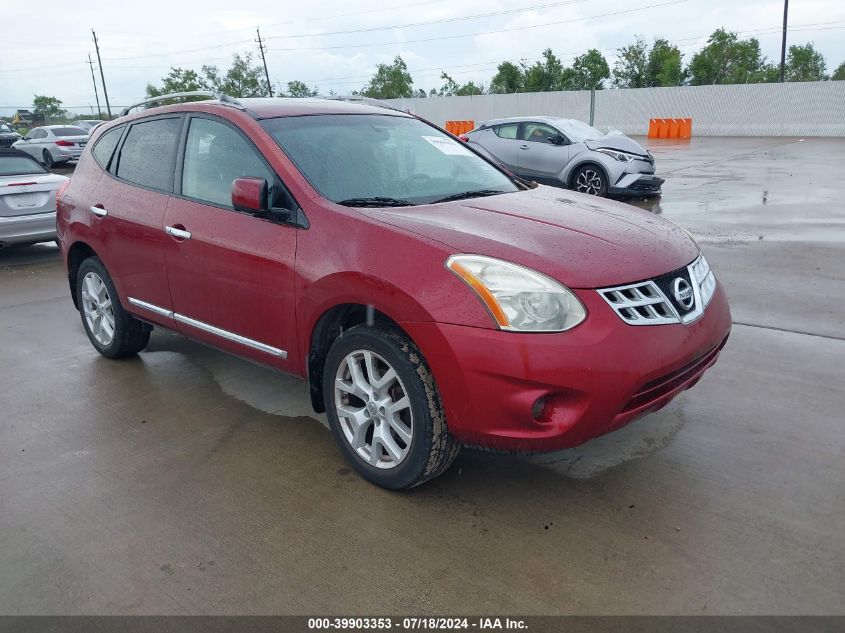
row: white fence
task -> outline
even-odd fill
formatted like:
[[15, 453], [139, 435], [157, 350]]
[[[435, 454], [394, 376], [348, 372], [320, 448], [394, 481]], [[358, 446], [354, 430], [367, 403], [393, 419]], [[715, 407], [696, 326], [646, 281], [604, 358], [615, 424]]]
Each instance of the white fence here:
[[[614, 128], [631, 135], [646, 135], [650, 118], [693, 118], [693, 136], [808, 136], [845, 137], [845, 81], [822, 82], [694, 86], [634, 89], [596, 90], [594, 125], [600, 129]], [[442, 125], [448, 120], [472, 120], [478, 122], [498, 117], [541, 115], [557, 116], [588, 121], [590, 114], [590, 91], [576, 91], [391, 100], [393, 104]]]

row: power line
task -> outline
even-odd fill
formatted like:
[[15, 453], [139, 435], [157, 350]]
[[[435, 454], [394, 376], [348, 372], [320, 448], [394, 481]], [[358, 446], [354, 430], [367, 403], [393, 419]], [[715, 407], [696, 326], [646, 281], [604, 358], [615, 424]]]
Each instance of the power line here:
[[515, 27], [472, 33], [434, 37], [411, 40], [377, 43], [355, 44], [315, 47], [277, 48], [268, 48], [268, 50], [277, 51], [326, 50], [353, 48], [361, 48], [379, 46], [389, 46], [404, 45], [414, 43], [437, 41], [511, 32], [559, 25], [630, 13], [687, 2], [691, 0], [670, 0], [670, 1], [629, 9], [622, 10], [596, 15], [544, 23], [544, 24]]
[[521, 13], [536, 10], [571, 5], [586, 2], [592, 0], [562, 0], [562, 1], [539, 5], [465, 16], [461, 16], [397, 25], [390, 25], [329, 32], [272, 36], [266, 37], [265, 40], [284, 39], [291, 39], [311, 37], [323, 37], [348, 34], [365, 33], [387, 30], [392, 30], [448, 23]]

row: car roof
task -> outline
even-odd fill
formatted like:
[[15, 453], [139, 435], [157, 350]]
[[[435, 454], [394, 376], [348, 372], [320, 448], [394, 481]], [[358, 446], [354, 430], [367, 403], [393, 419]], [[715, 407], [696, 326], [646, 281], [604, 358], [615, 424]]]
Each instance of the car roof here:
[[583, 123], [583, 121], [576, 119], [543, 115], [537, 115], [535, 116], [524, 116], [493, 119], [484, 121], [483, 125], [488, 126], [509, 123], [527, 122], [532, 121], [563, 124], [579, 123]]
[[49, 130], [61, 128], [75, 127], [79, 127], [78, 125], [70, 124], [58, 124], [54, 125], [38, 126], [40, 127], [32, 129], [47, 129]]

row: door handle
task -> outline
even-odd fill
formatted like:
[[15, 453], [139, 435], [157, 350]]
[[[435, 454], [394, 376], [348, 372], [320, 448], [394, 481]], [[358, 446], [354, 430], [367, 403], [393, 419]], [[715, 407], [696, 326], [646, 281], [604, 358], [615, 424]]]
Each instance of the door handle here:
[[529, 148], [530, 147], [526, 144], [524, 144], [519, 147], [520, 150], [528, 150]]
[[165, 226], [165, 232], [178, 240], [187, 240], [191, 239], [191, 232], [177, 226]]
[[90, 206], [90, 210], [95, 216], [100, 217], [105, 217], [108, 215], [108, 211], [101, 206]]

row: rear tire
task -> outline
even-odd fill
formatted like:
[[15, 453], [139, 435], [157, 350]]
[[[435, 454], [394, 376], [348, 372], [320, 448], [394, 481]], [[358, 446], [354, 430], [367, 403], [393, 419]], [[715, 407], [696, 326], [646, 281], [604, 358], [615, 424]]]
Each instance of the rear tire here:
[[153, 327], [136, 319], [122, 308], [116, 289], [105, 267], [98, 257], [90, 257], [82, 262], [78, 270], [76, 284], [77, 302], [85, 331], [94, 348], [103, 356], [114, 359], [135, 355], [147, 346]]
[[52, 169], [54, 167], [55, 163], [51, 153], [45, 148], [42, 153], [43, 161], [44, 166], [48, 169]]
[[331, 430], [344, 456], [365, 479], [385, 488], [395, 490], [407, 489], [421, 484], [439, 475], [449, 467], [459, 452], [460, 445], [448, 432], [445, 415], [436, 385], [427, 364], [419, 350], [409, 338], [402, 333], [387, 328], [360, 325], [347, 330], [335, 340], [326, 358], [323, 379], [323, 395]]
[[595, 165], [587, 164], [577, 168], [572, 177], [572, 189], [578, 192], [602, 197], [606, 197], [608, 188], [607, 178], [603, 170]]

